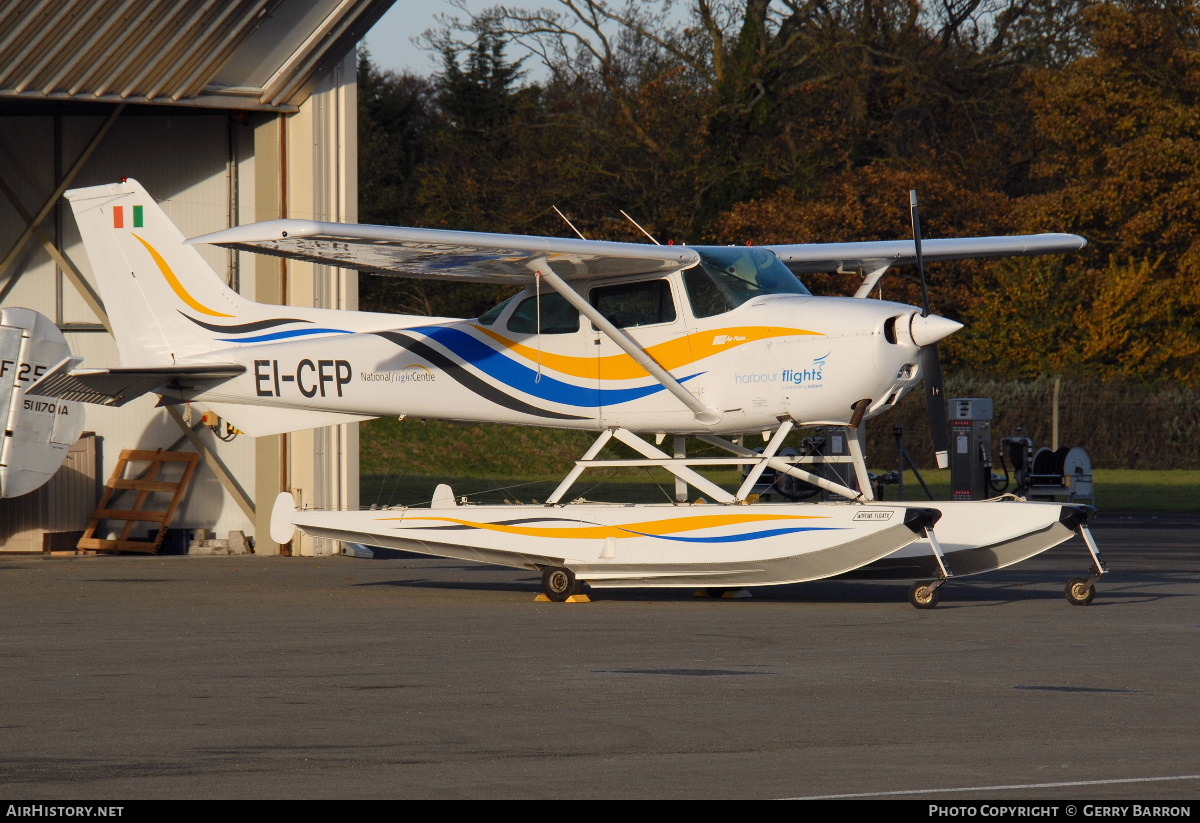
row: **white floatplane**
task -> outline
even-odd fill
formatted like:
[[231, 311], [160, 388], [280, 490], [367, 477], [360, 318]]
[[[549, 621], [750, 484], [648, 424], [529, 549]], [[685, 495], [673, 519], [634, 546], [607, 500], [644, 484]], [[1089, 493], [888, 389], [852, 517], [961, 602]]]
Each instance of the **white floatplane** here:
[[[882, 414], [924, 382], [938, 451], [945, 454], [946, 415], [936, 343], [961, 325], [914, 306], [866, 298], [889, 268], [933, 261], [1070, 252], [1086, 245], [1078, 235], [1052, 234], [921, 240], [913, 194], [914, 239], [878, 242], [752, 246], [681, 246], [284, 220], [239, 226], [187, 241], [139, 184], [130, 180], [67, 192], [116, 336], [122, 366], [84, 369], [67, 356], [26, 391], [29, 396], [115, 405], [152, 391], [166, 403], [203, 403], [252, 437], [394, 415], [597, 431], [597, 439], [544, 505], [465, 505], [442, 487], [430, 506], [376, 511], [298, 511], [286, 493], [276, 502], [272, 536], [283, 542], [298, 528], [318, 536], [541, 571], [546, 596], [561, 601], [589, 586], [746, 587], [812, 580], [853, 573], [917, 580], [910, 595], [915, 606], [932, 607], [947, 577], [994, 570], [1037, 554], [1079, 534], [1091, 554], [1093, 573], [1068, 585], [1070, 602], [1089, 603], [1104, 565], [1087, 529], [1088, 507], [1014, 500], [885, 504], [873, 499], [862, 450], [862, 422]], [[194, 248], [199, 242], [397, 276], [515, 285], [520, 293], [470, 320], [267, 305], [251, 302], [226, 287]], [[626, 505], [567, 500], [569, 491], [584, 469], [614, 465], [658, 465], [699, 494], [701, 502]], [[830, 481], [781, 450], [789, 433], [815, 425], [847, 426], [856, 483]], [[789, 475], [841, 496], [845, 502], [747, 504], [764, 470]], [[859, 272], [862, 285], [853, 297], [813, 296], [796, 275], [817, 271]], [[725, 489], [696, 470], [713, 465], [750, 466], [739, 489]], [[726, 451], [729, 457], [688, 457], [689, 438]], [[614, 461], [600, 456], [610, 441], [626, 445], [641, 457]], [[767, 438], [761, 451], [741, 442], [750, 433]], [[670, 454], [655, 444], [671, 436]]]

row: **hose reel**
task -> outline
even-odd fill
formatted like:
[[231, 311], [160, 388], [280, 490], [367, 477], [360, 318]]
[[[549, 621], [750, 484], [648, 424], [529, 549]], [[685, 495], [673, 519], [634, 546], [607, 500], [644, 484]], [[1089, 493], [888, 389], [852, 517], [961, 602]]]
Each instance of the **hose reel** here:
[[1093, 498], [1093, 485], [1092, 465], [1089, 457], [1085, 450], [1079, 447], [1062, 447], [1056, 450], [1044, 447], [1035, 452], [1030, 477], [1030, 494], [1035, 495], [1048, 493], [1052, 495], [1058, 490], [1069, 490], [1069, 497], [1073, 500], [1079, 497]]
[[1024, 435], [1023, 430], [1018, 430], [1018, 436], [1003, 438], [1001, 442], [1001, 457], [1011, 466], [1016, 478], [1016, 494], [1033, 499], [1053, 499], [1065, 497], [1068, 502], [1087, 501], [1094, 504], [1094, 484], [1092, 463], [1086, 451], [1079, 447], [1063, 447], [1056, 449], [1037, 447], [1032, 439]]

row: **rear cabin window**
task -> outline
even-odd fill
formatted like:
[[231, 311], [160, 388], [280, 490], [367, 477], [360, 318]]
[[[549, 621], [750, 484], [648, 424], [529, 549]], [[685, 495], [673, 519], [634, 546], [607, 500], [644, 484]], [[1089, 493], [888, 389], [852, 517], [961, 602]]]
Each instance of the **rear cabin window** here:
[[519, 304], [509, 318], [507, 325], [509, 331], [521, 334], [562, 334], [576, 332], [580, 329], [579, 313], [559, 293], [549, 293], [536, 297], [528, 297]]
[[607, 319], [619, 328], [626, 328], [672, 322], [677, 316], [669, 284], [665, 279], [618, 284], [593, 289], [590, 296], [591, 304]]

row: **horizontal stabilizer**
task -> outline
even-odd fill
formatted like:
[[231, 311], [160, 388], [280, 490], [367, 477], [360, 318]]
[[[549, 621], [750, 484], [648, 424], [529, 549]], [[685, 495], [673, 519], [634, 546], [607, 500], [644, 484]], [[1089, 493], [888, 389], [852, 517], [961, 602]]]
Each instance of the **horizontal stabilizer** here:
[[60, 362], [27, 390], [27, 394], [116, 407], [169, 384], [177, 388], [191, 388], [196, 381], [224, 381], [245, 372], [245, 367], [237, 364], [211, 364], [187, 366], [162, 366], [139, 368], [75, 369], [81, 358], [69, 357]]
[[239, 430], [252, 437], [259, 437], [374, 419], [375, 416], [356, 415], [325, 411], [315, 411], [291, 408], [199, 401], [204, 406], [228, 421]]

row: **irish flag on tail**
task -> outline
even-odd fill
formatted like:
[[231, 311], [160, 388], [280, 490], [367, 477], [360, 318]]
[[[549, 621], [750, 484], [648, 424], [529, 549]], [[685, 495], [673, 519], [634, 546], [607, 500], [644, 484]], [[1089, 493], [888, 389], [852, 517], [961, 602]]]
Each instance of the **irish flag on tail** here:
[[130, 207], [122, 206], [115, 206], [113, 210], [114, 220], [114, 228], [138, 228], [143, 227], [143, 207], [139, 205]]

